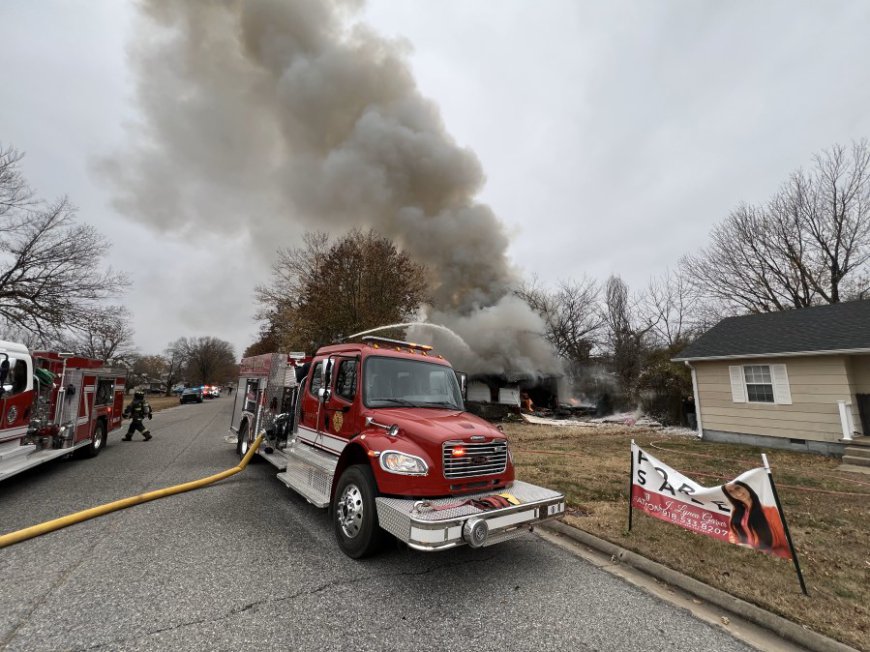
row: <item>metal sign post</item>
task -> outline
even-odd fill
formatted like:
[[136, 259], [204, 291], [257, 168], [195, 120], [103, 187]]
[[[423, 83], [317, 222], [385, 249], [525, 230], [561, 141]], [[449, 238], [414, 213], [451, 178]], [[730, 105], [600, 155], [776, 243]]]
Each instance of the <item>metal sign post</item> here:
[[633, 514], [632, 505], [633, 481], [634, 471], [634, 447], [635, 443], [633, 439], [631, 441], [630, 458], [631, 456], [629, 481], [628, 492], [628, 531], [630, 532], [632, 528], [632, 518]]
[[776, 505], [781, 519], [792, 558], [803, 594], [808, 596], [808, 592], [805, 583], [799, 564], [798, 558], [793, 543], [792, 539], [777, 491], [775, 484], [766, 454], [762, 453], [762, 458], [765, 470], [766, 470]]

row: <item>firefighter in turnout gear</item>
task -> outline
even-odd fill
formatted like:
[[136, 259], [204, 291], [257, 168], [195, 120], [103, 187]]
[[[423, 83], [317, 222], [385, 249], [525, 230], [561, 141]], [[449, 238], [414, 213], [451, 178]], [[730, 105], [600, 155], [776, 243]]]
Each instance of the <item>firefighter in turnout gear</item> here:
[[150, 431], [144, 427], [143, 422], [145, 418], [152, 419], [152, 408], [145, 398], [144, 392], [140, 390], [135, 391], [133, 401], [124, 409], [123, 416], [131, 420], [126, 436], [121, 439], [124, 441], [131, 441], [134, 431], [140, 431], [146, 442], [152, 438]]

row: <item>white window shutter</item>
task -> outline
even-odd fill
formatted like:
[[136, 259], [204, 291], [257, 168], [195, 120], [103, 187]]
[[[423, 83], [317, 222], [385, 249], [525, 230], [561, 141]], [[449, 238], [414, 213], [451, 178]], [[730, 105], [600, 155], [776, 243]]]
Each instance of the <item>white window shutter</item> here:
[[731, 384], [732, 398], [733, 402], [738, 403], [746, 403], [746, 393], [743, 370], [742, 366], [729, 366]]
[[774, 399], [776, 404], [781, 404], [788, 405], [792, 404], [792, 400], [786, 366], [785, 364], [776, 364], [771, 366], [771, 375], [773, 387]]

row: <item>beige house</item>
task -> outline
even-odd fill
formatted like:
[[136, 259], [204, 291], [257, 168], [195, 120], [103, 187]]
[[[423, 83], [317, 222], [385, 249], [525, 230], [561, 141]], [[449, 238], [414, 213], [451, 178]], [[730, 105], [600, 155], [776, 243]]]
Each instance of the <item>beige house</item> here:
[[856, 458], [866, 458], [870, 466], [870, 446], [865, 450], [863, 444], [870, 441], [870, 301], [857, 301], [804, 309], [726, 318], [687, 348], [675, 359], [688, 365], [692, 371], [699, 437], [715, 441], [735, 442], [847, 455], [852, 463], [861, 463]]

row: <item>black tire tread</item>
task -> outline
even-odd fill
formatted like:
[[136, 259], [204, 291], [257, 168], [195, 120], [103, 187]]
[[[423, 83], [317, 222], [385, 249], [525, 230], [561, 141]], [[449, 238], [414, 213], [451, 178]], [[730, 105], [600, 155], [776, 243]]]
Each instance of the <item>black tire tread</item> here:
[[[387, 534], [378, 524], [375, 499], [378, 494], [377, 487], [371, 467], [365, 464], [357, 464], [348, 467], [342, 474], [336, 487], [331, 512], [334, 530], [338, 544], [342, 551], [350, 557], [356, 559], [360, 559], [373, 555], [382, 549], [387, 539]], [[365, 519], [365, 523], [358, 536], [353, 539], [348, 539], [342, 531], [338, 519], [338, 513], [337, 502], [342, 494], [345, 485], [354, 480], [363, 494], [364, 511], [369, 517]]]

